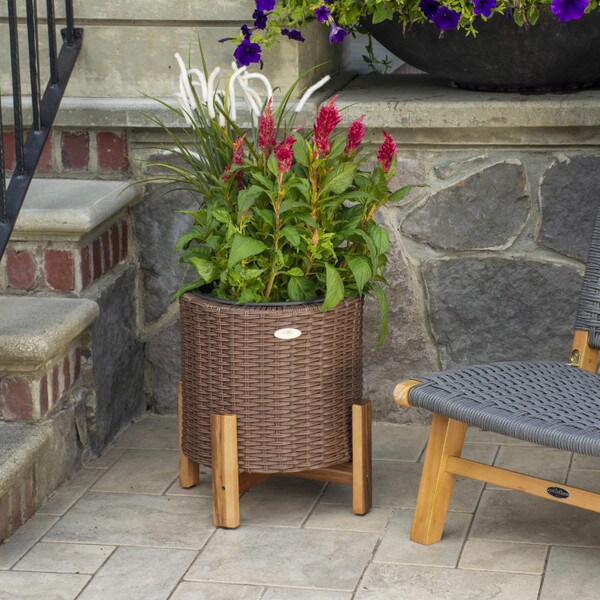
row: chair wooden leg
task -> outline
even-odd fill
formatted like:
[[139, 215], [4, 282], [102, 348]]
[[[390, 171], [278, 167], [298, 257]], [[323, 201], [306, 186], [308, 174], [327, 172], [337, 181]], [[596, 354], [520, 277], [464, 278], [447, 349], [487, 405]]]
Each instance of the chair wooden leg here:
[[179, 381], [178, 406], [178, 418], [179, 440], [179, 476], [180, 486], [183, 488], [190, 488], [198, 484], [200, 480], [199, 465], [186, 456], [182, 448], [183, 427], [182, 402], [182, 385]]
[[353, 512], [358, 515], [364, 515], [369, 511], [372, 505], [372, 435], [371, 402], [363, 404], [355, 404], [352, 408], [352, 442], [353, 446], [352, 457], [352, 478], [353, 500]]
[[227, 415], [211, 415], [211, 422], [213, 507], [213, 519], [215, 526], [227, 528], [237, 528], [240, 524], [238, 451], [237, 440], [237, 420], [235, 414]]
[[441, 539], [450, 500], [454, 484], [455, 476], [446, 470], [448, 457], [460, 457], [468, 425], [434, 413], [419, 490], [417, 502], [411, 533], [411, 540], [426, 545], [433, 544]]

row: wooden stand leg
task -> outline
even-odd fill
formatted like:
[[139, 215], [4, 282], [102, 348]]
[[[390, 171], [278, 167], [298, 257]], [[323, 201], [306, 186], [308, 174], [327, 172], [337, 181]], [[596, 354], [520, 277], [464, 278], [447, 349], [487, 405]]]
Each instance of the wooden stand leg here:
[[198, 484], [200, 480], [199, 465], [186, 456], [182, 448], [182, 442], [183, 432], [182, 425], [183, 421], [182, 392], [182, 385], [179, 381], [178, 404], [178, 417], [179, 439], [179, 474], [180, 486], [183, 488], [190, 488]]
[[353, 493], [353, 512], [358, 515], [364, 515], [369, 511], [372, 505], [372, 439], [371, 402], [361, 405], [356, 403], [352, 408], [352, 432], [353, 454], [352, 463], [353, 475], [352, 479]]
[[455, 476], [447, 471], [448, 457], [460, 457], [468, 425], [434, 413], [419, 490], [416, 508], [411, 533], [411, 540], [426, 545], [433, 544], [441, 539], [450, 500], [454, 484]]
[[237, 422], [236, 415], [211, 415], [212, 462], [213, 508], [213, 518], [215, 526], [227, 528], [237, 528], [240, 524], [238, 451], [237, 442]]

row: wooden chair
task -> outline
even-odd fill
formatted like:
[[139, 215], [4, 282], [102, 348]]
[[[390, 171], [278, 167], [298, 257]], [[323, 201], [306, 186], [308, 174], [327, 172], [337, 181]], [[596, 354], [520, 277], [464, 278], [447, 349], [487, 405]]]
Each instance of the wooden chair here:
[[411, 540], [426, 545], [434, 543], [441, 539], [455, 478], [461, 476], [532, 494], [543, 498], [600, 512], [600, 494], [460, 458], [467, 427], [473, 426], [536, 444], [587, 455], [600, 456], [600, 378], [597, 373], [600, 338], [600, 211], [595, 224], [577, 316], [570, 364], [547, 361], [514, 361], [453, 369], [402, 382], [394, 390], [394, 399], [399, 405], [425, 408], [434, 413], [411, 533]]

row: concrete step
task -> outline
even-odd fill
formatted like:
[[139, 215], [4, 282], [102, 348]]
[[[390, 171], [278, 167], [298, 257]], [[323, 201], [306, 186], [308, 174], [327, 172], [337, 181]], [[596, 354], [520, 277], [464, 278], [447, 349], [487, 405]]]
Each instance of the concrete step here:
[[69, 298], [0, 296], [0, 406], [0, 418], [5, 421], [37, 421], [56, 411], [73, 389], [80, 385], [84, 377], [86, 358], [90, 356], [91, 337], [89, 328], [99, 315], [98, 305], [93, 300]]
[[35, 179], [32, 184], [16, 225], [4, 259], [0, 263], [0, 289], [9, 294], [22, 294], [34, 292], [69, 292], [78, 294], [129, 256], [129, 226], [126, 208], [139, 197], [140, 187], [129, 181], [74, 180], [62, 179]]

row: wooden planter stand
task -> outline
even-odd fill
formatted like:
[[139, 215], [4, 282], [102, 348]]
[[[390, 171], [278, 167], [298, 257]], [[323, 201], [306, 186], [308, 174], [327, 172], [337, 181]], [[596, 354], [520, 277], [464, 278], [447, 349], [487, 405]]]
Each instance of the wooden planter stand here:
[[[237, 420], [236, 414], [211, 415], [213, 514], [214, 525], [226, 528], [237, 528], [240, 524], [239, 495], [275, 475], [323, 481], [353, 486], [353, 512], [358, 515], [364, 515], [370, 510], [372, 503], [371, 411], [371, 402], [363, 404], [354, 404], [352, 408], [352, 462], [314, 470], [289, 473], [240, 473], [238, 466]], [[181, 448], [182, 430], [182, 392], [180, 383], [179, 393], [180, 484], [182, 488], [192, 488], [200, 482], [199, 465], [186, 456]]]

